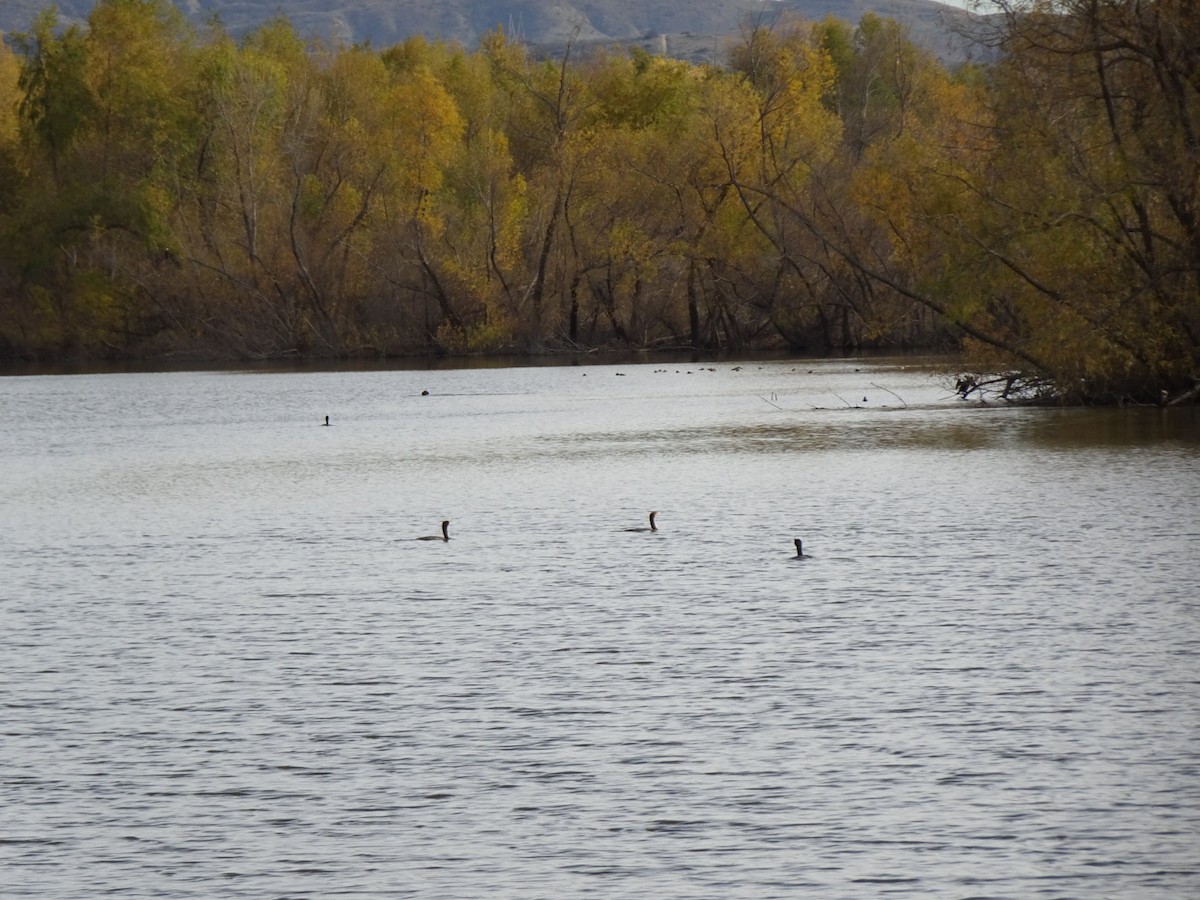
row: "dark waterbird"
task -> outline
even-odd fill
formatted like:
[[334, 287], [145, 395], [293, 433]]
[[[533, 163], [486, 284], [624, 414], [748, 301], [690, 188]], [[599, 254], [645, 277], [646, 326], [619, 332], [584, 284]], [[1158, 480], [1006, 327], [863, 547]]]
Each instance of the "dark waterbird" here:
[[418, 537], [417, 540], [428, 541], [449, 541], [448, 528], [450, 521], [448, 520], [443, 520], [441, 524], [442, 535], [429, 535]]
[[655, 519], [658, 511], [653, 511], [649, 513], [649, 527], [644, 526], [632, 527], [624, 529], [627, 532], [655, 532], [658, 530], [656, 526]]

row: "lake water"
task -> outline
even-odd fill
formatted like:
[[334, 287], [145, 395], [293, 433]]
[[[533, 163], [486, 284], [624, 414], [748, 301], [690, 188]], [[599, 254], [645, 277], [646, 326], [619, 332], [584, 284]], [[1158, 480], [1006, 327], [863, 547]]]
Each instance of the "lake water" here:
[[[0, 488], [0, 879], [5, 897], [326, 898], [1200, 897], [1200, 420], [1195, 409], [1066, 410], [969, 407], [937, 373], [904, 360], [305, 373], [194, 373], [11, 377], [0, 380]], [[448, 519], [451, 541], [419, 541]], [[653, 509], [658, 532], [631, 532]]]

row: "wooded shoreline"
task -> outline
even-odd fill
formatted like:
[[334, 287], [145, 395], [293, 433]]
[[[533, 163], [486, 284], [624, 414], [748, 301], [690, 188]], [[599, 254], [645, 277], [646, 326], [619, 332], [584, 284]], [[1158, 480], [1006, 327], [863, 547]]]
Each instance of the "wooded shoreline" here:
[[217, 26], [197, 32], [164, 0], [100, 0], [85, 29], [63, 28], [47, 13], [0, 50], [0, 357], [17, 362], [320, 359], [398, 360], [485, 354], [539, 355], [669, 348], [700, 353], [961, 349], [973, 373], [1006, 373], [1011, 399], [1077, 403], [1180, 403], [1200, 399], [1200, 26], [1185, 0], [1009, 2], [999, 19], [980, 20], [978, 38], [999, 50], [999, 63], [947, 70], [892, 22], [870, 15], [856, 26], [775, 19], [748, 22], [725, 67], [698, 66], [636, 51], [536, 59], [497, 31], [474, 50], [416, 39], [383, 50], [309, 45], [281, 18], [236, 41]]

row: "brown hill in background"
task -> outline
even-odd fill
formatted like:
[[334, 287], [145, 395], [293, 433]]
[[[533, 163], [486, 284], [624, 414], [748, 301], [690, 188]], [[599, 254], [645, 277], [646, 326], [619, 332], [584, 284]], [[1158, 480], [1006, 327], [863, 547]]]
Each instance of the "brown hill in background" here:
[[[203, 23], [215, 15], [233, 32], [246, 32], [283, 11], [303, 35], [328, 38], [338, 43], [363, 43], [383, 48], [417, 34], [475, 47], [482, 36], [498, 27], [517, 38], [551, 53], [572, 41], [581, 46], [600, 43], [635, 44], [694, 62], [723, 60], [725, 44], [749, 18], [776, 15], [785, 10], [815, 21], [831, 15], [854, 24], [870, 11], [908, 25], [912, 39], [951, 64], [970, 57], [972, 48], [957, 32], [967, 18], [966, 12], [929, 0], [653, 0], [375, 0], [183, 0], [175, 3], [195, 23]], [[96, 0], [4, 0], [0, 5], [0, 32], [26, 31], [39, 11], [55, 4], [63, 22], [83, 22]]]

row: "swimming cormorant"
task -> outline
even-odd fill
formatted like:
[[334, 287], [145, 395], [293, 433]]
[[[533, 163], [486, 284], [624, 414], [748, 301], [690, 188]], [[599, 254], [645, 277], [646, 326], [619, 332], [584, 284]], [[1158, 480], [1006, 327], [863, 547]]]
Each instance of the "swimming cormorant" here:
[[642, 526], [623, 529], [628, 532], [655, 532], [658, 530], [656, 526], [655, 519], [658, 511], [653, 511], [649, 513], [649, 527]]
[[443, 520], [441, 524], [442, 534], [440, 535], [428, 535], [417, 538], [417, 540], [428, 541], [449, 541], [450, 539], [448, 533], [449, 520]]

